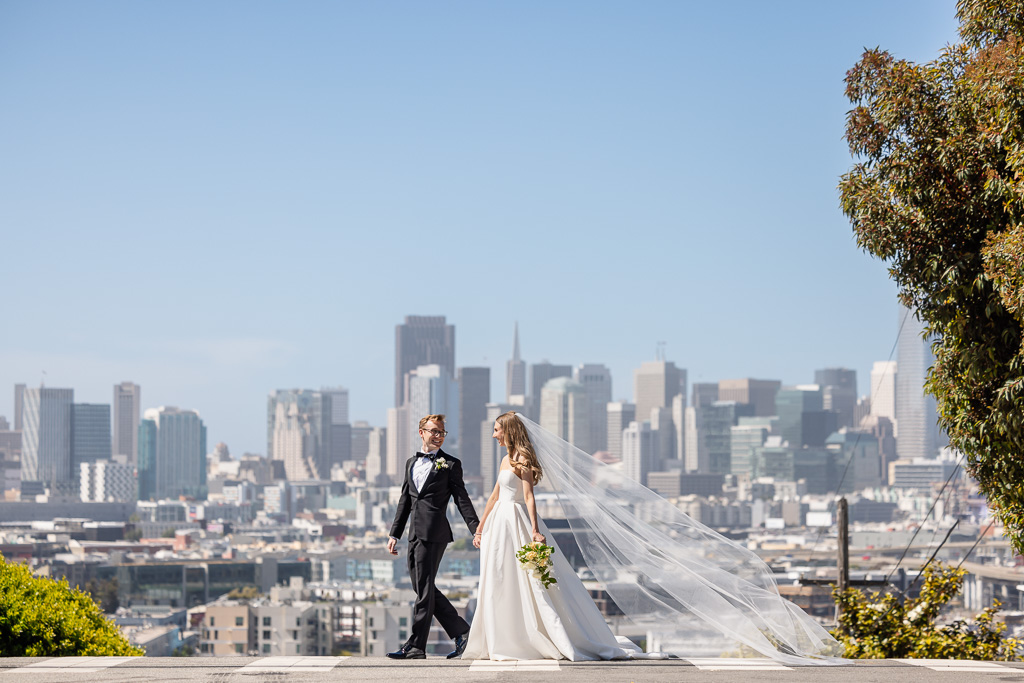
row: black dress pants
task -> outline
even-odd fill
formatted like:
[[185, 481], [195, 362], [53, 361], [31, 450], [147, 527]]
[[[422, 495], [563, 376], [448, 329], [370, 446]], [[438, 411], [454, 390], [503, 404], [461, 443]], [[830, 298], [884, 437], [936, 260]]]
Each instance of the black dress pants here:
[[428, 639], [432, 616], [436, 618], [449, 637], [453, 639], [468, 632], [470, 627], [448, 600], [435, 586], [436, 575], [447, 543], [410, 540], [408, 550], [408, 564], [411, 581], [417, 596], [413, 610], [413, 619], [410, 637], [407, 642], [408, 646], [425, 650]]

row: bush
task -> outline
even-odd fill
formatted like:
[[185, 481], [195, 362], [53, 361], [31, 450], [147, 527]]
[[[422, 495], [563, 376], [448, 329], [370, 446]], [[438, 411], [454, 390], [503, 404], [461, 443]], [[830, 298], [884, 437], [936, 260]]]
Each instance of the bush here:
[[65, 579], [59, 581], [33, 577], [27, 567], [6, 562], [0, 555], [0, 657], [63, 656], [141, 656], [144, 651], [131, 645], [112, 621], [108, 620], [87, 593], [70, 587]]
[[833, 597], [840, 608], [839, 627], [832, 633], [845, 647], [845, 658], [927, 658], [942, 659], [1015, 660], [1021, 656], [1021, 641], [1003, 636], [1006, 625], [994, 620], [1001, 604], [997, 601], [975, 617], [973, 621], [957, 620], [947, 625], [939, 626], [934, 623], [942, 608], [960, 591], [966, 571], [935, 564], [924, 571], [924, 583], [918, 599], [900, 603], [897, 595], [874, 592], [869, 596], [854, 587], [845, 591], [833, 590]]

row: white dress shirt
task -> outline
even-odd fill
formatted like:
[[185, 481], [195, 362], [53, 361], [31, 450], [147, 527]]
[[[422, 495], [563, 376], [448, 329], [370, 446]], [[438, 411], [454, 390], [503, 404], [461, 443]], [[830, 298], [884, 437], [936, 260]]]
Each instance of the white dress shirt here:
[[[430, 458], [417, 456], [412, 469], [412, 479], [417, 491], [421, 490], [429, 474], [430, 470], [435, 464]], [[426, 453], [429, 455], [436, 454], [436, 451]]]

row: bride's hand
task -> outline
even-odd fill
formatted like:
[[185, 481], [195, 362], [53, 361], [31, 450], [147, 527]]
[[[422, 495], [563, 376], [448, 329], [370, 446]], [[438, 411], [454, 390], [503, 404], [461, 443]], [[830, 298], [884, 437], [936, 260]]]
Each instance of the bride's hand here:
[[545, 536], [537, 531], [532, 534], [532, 538], [534, 542], [542, 543], [542, 544], [546, 542]]
[[473, 536], [473, 543], [474, 547], [479, 549], [481, 546], [481, 541], [482, 535], [478, 534]]

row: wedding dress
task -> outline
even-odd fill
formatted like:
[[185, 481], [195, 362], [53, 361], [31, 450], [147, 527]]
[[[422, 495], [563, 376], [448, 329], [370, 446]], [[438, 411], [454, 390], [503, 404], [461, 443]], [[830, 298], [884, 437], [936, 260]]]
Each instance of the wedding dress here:
[[[629, 656], [630, 647], [617, 641], [586, 589], [562, 554], [557, 550], [552, 554], [554, 583], [548, 588], [521, 567], [515, 552], [532, 541], [532, 526], [524, 501], [523, 482], [510, 468], [498, 473], [499, 497], [485, 523], [480, 546], [480, 580], [477, 605], [463, 659], [522, 660], [548, 659], [589, 660], [621, 659]], [[553, 546], [553, 538], [542, 520], [538, 519], [539, 530]]]
[[[773, 572], [755, 553], [689, 517], [669, 501], [626, 476], [623, 470], [604, 464], [519, 414], [545, 476], [537, 492], [553, 492], [589, 569], [634, 628], [646, 631], [647, 649], [682, 657], [763, 656], [794, 665], [841, 663], [842, 646], [816, 621], [779, 593]], [[616, 639], [563, 555], [556, 549], [553, 558], [556, 583], [547, 589], [520, 567], [515, 552], [532, 539], [531, 525], [523, 500], [521, 480], [509, 469], [498, 476], [500, 496], [484, 526], [481, 542], [481, 576], [477, 607], [464, 657], [502, 659], [607, 659], [643, 656], [623, 638]], [[555, 545], [542, 521], [537, 521], [549, 545]]]

